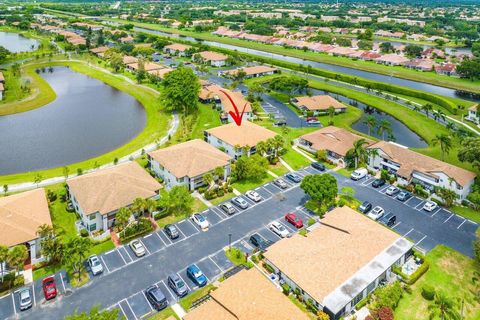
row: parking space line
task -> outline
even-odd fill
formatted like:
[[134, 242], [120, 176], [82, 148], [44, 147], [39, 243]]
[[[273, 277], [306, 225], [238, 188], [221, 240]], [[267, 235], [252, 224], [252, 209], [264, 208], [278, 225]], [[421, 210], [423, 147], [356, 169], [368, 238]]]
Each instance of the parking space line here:
[[14, 293], [11, 294], [12, 298], [12, 302], [14, 310], [15, 316], [17, 313], [15, 303]]
[[[155, 232], [157, 236], [165, 245], [165, 246], [169, 246], [170, 245], [166, 243], [159, 234], [158, 232]], [[167, 241], [168, 239], [171, 245], [172, 243], [168, 238], [167, 236]], [[163, 229], [162, 229], [160, 230], [159, 231], [159, 232], [163, 232]]]
[[125, 259], [120, 252], [119, 253], [120, 248], [117, 249], [117, 254], [119, 255], [124, 262], [126, 266], [128, 264]]
[[415, 242], [415, 245], [419, 245], [421, 241], [422, 242], [427, 236], [425, 235], [424, 237], [420, 239], [416, 244]]
[[128, 320], [128, 318], [120, 303], [118, 303], [118, 305], [120, 309], [124, 316], [124, 318]]
[[218, 217], [219, 217], [221, 221], [222, 220], [225, 218], [220, 215], [214, 210], [212, 210], [213, 207], [209, 210]]
[[467, 220], [468, 219], [463, 219], [465, 220], [456, 228], [459, 229]]
[[[105, 266], [108, 272], [110, 273], [110, 271], [107, 264], [105, 262], [102, 256], [100, 256], [100, 258]], [[63, 276], [62, 278], [62, 284], [63, 282]]]
[[269, 193], [269, 194], [273, 195], [273, 193], [269, 190], [266, 188], [265, 187], [269, 184], [265, 184], [267, 185], [262, 186], [262, 189]]
[[59, 275], [60, 277], [63, 289], [63, 291], [65, 294], [66, 290], [62, 274], [60, 273]]
[[416, 210], [420, 211], [418, 208], [419, 206], [423, 204], [424, 201], [423, 200], [413, 208], [417, 209]]
[[405, 201], [404, 204], [409, 205], [407, 203], [412, 199], [415, 197], [411, 197]]
[[[177, 272], [177, 276], [178, 275], [181, 280], [182, 278], [182, 280], [189, 290], [191, 292], [193, 291], [192, 288], [191, 289], [189, 286], [187, 282], [183, 279], [181, 275]], [[197, 288], [195, 287], [193, 288], [193, 289]]]
[[149, 256], [151, 254], [147, 247], [141, 240], [140, 238], [139, 241], [143, 246], [147, 252]]
[[139, 320], [138, 319], [135, 313], [131, 307], [127, 299], [124, 299], [126, 303], [133, 315], [135, 319], [135, 320]]
[[129, 257], [132, 263], [134, 260], [130, 255], [126, 247], [124, 245], [123, 248], [125, 252], [126, 252], [128, 257]]
[[191, 219], [187, 219], [187, 220], [197, 231], [197, 232], [189, 236], [190, 237], [200, 232], [199, 227], [192, 222]]
[[445, 223], [449, 220], [455, 215], [453, 214], [452, 214], [442, 223]]
[[397, 223], [393, 226], [392, 225], [392, 229], [393, 229], [400, 225], [402, 222], [401, 221]]
[[[249, 243], [242, 239], [240, 242], [246, 247], [252, 250], [254, 250], [254, 249]], [[265, 238], [258, 233], [257, 234], [265, 240], [266, 240]]]
[[217, 214], [221, 216], [223, 220], [224, 219], [229, 217], [225, 215], [217, 206], [213, 206], [212, 208], [211, 206], [211, 210], [217, 212]]
[[10, 293], [6, 294], [4, 296], [0, 297], [0, 300], [9, 296], [10, 296]]
[[35, 291], [35, 285], [36, 284], [32, 283], [32, 288], [33, 302], [34, 306], [36, 306], [36, 302]]
[[403, 237], [405, 237], [415, 229], [413, 228], [411, 228], [408, 232], [403, 235]]
[[[177, 230], [182, 234], [185, 239], [188, 237], [181, 231], [180, 227], [177, 227]], [[181, 222], [186, 221], [184, 220], [178, 223], [180, 225]]]
[[386, 187], [378, 191], [381, 192], [379, 193], [385, 194], [386, 190], [391, 186], [386, 186]]
[[434, 212], [431, 216], [431, 217], [435, 216], [438, 212], [442, 210], [442, 208], [438, 208], [437, 211]]
[[264, 225], [267, 230], [268, 230], [275, 235], [280, 239], [282, 239], [282, 237], [281, 237], [268, 227], [269, 226]]
[[178, 296], [174, 293], [173, 293], [171, 289], [164, 281], [165, 280], [161, 280], [161, 282], [167, 289], [167, 290], [171, 296], [175, 301], [178, 301]]
[[221, 272], [223, 272], [223, 268], [220, 267], [211, 257], [212, 256], [208, 256], [208, 257], [210, 260], [211, 261], [218, 267]]
[[147, 302], [147, 303], [149, 306], [151, 311], [155, 311], [154, 310], [146, 296], [144, 291], [142, 289], [142, 293], [144, 297]]

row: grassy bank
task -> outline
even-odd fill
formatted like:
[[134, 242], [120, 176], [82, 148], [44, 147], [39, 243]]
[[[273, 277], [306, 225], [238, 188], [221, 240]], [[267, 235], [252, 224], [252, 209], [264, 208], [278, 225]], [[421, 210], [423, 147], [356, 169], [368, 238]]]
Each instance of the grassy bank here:
[[197, 39], [211, 41], [264, 51], [271, 53], [280, 54], [307, 60], [336, 65], [377, 73], [411, 80], [423, 82], [450, 88], [480, 93], [480, 81], [473, 81], [440, 75], [433, 72], [421, 72], [401, 67], [392, 67], [379, 64], [370, 61], [354, 60], [344, 57], [336, 57], [326, 54], [266, 44], [231, 38], [217, 36], [207, 32], [200, 33], [186, 30], [180, 30], [147, 23], [128, 21], [120, 19], [107, 19], [109, 20], [121, 23], [131, 23], [138, 27], [193, 37]]
[[[55, 65], [68, 66], [73, 70], [99, 80], [119, 90], [129, 94], [135, 98], [144, 106], [147, 120], [144, 130], [136, 137], [124, 145], [100, 156], [77, 163], [69, 165], [70, 172], [74, 172], [79, 168], [85, 170], [95, 166], [113, 162], [115, 158], [120, 158], [135, 151], [165, 135], [168, 129], [168, 125], [171, 115], [162, 108], [157, 94], [142, 86], [130, 83], [126, 81], [122, 77], [93, 68], [82, 62], [66, 61], [50, 61], [52, 62], [36, 63], [31, 65], [33, 69], [42, 66], [46, 67]], [[35, 175], [39, 173], [43, 179], [63, 175], [63, 168], [59, 167], [37, 172], [30, 172], [1, 176], [0, 181], [2, 185], [29, 181], [33, 181]]]

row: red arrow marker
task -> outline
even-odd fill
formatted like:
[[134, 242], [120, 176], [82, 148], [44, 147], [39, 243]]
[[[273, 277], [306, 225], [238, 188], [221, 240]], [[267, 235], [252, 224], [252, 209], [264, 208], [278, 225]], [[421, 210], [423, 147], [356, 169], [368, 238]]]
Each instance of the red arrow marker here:
[[241, 113], [239, 112], [237, 107], [232, 99], [228, 93], [222, 90], [219, 90], [223, 93], [224, 93], [231, 103], [235, 111], [236, 112], [230, 111], [229, 112], [230, 115], [238, 126], [241, 126], [241, 124], [246, 106], [247, 106], [247, 103], [245, 104]]

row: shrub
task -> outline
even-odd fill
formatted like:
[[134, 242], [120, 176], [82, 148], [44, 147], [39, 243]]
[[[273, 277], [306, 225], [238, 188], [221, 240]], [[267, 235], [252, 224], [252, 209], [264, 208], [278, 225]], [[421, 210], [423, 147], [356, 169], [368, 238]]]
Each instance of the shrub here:
[[224, 196], [224, 192], [223, 189], [218, 189], [217, 192], [217, 196], [220, 197]]
[[232, 186], [228, 186], [228, 192], [233, 192], [233, 187]]
[[266, 263], [264, 263], [263, 266], [269, 273], [274, 273], [274, 268], [270, 265]]
[[81, 229], [80, 232], [81, 237], [88, 237], [88, 235], [89, 235], [87, 230], [85, 229]]
[[50, 202], [54, 202], [57, 198], [57, 194], [51, 190], [49, 189], [47, 189], [47, 197], [49, 201]]
[[288, 296], [290, 292], [290, 290], [291, 290], [289, 285], [287, 283], [283, 283], [281, 286], [282, 288], [282, 292], [286, 295]]
[[252, 262], [256, 264], [257, 262], [258, 264], [258, 257], [256, 255], [252, 255], [251, 258]]
[[198, 190], [199, 193], [201, 194], [205, 193], [205, 192], [207, 189], [207, 187], [199, 187]]
[[424, 261], [422, 265], [409, 277], [407, 277], [407, 279], [406, 283], [410, 285], [414, 284], [429, 268], [429, 263], [426, 261]]
[[403, 294], [403, 291], [400, 285], [400, 282], [396, 281], [396, 282], [383, 287], [378, 288], [374, 291], [375, 299], [373, 303], [373, 309], [377, 309], [381, 307], [385, 306], [389, 307], [394, 310], [397, 306]]
[[435, 290], [432, 286], [428, 285], [423, 285], [422, 288], [421, 294], [423, 298], [429, 301], [431, 301], [434, 299], [435, 295]]
[[355, 309], [358, 310], [359, 310], [365, 306], [366, 306], [369, 300], [369, 296], [367, 296], [367, 297], [361, 300], [355, 305]]
[[139, 236], [149, 232], [153, 230], [153, 228], [149, 220], [145, 218], [141, 217], [136, 223], [130, 225], [123, 230], [121, 235], [121, 239], [123, 242], [127, 242]]
[[315, 219], [311, 218], [310, 217], [307, 221], [307, 226], [310, 226], [314, 224], [315, 223]]
[[316, 314], [318, 312], [318, 308], [314, 305], [314, 303], [312, 299], [309, 299], [306, 301], [306, 305], [307, 309]]
[[346, 201], [342, 198], [343, 199], [339, 199], [338, 203], [337, 203], [339, 207], [342, 207], [346, 205]]
[[318, 320], [330, 320], [330, 316], [328, 314], [323, 311], [319, 310], [317, 313]]
[[326, 161], [327, 159], [327, 155], [326, 151], [322, 149], [323, 150], [319, 150], [316, 152], [316, 156], [317, 160], [322, 161]]
[[305, 237], [307, 236], [307, 230], [303, 228], [299, 230], [298, 234]]

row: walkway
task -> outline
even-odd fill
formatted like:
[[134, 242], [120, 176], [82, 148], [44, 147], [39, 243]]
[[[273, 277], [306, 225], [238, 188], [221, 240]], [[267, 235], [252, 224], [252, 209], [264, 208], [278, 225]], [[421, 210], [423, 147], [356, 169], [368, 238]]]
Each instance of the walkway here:
[[198, 191], [194, 191], [192, 194], [194, 197], [198, 199], [208, 207], [212, 207], [213, 205], [213, 204], [202, 196]]

